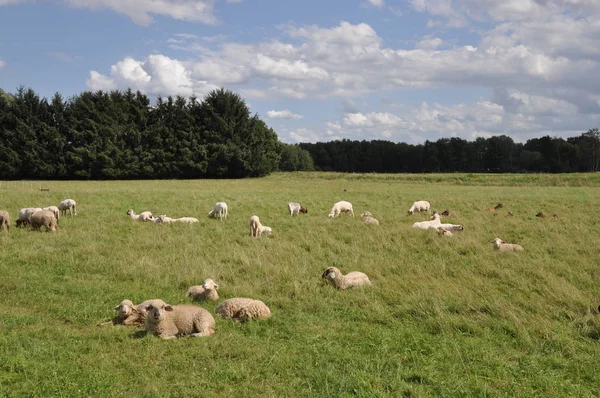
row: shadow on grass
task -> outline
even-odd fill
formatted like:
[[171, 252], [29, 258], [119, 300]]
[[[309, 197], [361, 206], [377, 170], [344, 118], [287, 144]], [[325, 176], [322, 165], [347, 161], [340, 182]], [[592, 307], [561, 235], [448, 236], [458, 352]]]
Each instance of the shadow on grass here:
[[145, 337], [148, 333], [147, 331], [143, 330], [139, 330], [130, 335], [130, 338], [135, 339], [140, 339]]

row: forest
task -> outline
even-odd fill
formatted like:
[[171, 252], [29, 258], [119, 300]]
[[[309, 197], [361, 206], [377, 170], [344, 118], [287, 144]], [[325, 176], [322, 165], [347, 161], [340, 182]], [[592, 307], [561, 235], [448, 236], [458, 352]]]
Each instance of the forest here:
[[66, 99], [58, 92], [49, 100], [38, 95], [30, 88], [19, 87], [13, 95], [0, 89], [0, 180], [31, 179], [169, 179], [261, 177], [276, 171], [316, 170], [320, 171], [398, 173], [459, 172], [491, 172], [504, 173], [545, 172], [554, 173], [598, 171], [600, 167], [600, 133], [597, 127], [567, 139], [548, 136], [517, 143], [510, 137], [502, 135], [468, 141], [460, 138], [446, 138], [415, 145], [380, 140], [364, 141], [343, 140], [327, 142], [288, 144], [280, 142], [276, 132], [257, 116], [251, 114], [244, 100], [238, 94], [224, 89], [214, 90], [201, 100], [195, 97], [157, 97], [153, 104], [148, 96], [138, 91], [85, 92]]

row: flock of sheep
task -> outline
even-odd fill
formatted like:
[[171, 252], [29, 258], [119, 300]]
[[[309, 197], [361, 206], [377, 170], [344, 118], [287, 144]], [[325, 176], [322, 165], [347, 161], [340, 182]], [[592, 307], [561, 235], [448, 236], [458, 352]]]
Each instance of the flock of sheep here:
[[[99, 324], [143, 326], [146, 331], [165, 339], [170, 339], [186, 335], [195, 336], [211, 336], [215, 329], [215, 320], [210, 312], [203, 308], [191, 304], [170, 305], [159, 299], [148, 300], [136, 305], [130, 300], [126, 299], [113, 309], [118, 313], [114, 319]], [[24, 208], [20, 210], [16, 225], [21, 226], [29, 225], [35, 230], [40, 230], [42, 225], [49, 231], [56, 231], [60, 215], [76, 216], [76, 202], [72, 199], [65, 199], [57, 205], [44, 208]], [[249, 298], [231, 298], [224, 301], [216, 307], [215, 313], [221, 317], [243, 322], [253, 319], [268, 319], [271, 315], [271, 310], [262, 301]], [[320, 276], [327, 282], [336, 288], [342, 290], [350, 288], [371, 285], [369, 278], [365, 273], [356, 270], [345, 275], [336, 267], [328, 267]], [[447, 209], [441, 215], [434, 211], [429, 221], [414, 222], [411, 227], [423, 230], [436, 230], [440, 236], [452, 236], [452, 231], [464, 231], [464, 226], [456, 224], [442, 223], [441, 216], [449, 216]], [[205, 279], [202, 285], [189, 287], [186, 295], [197, 301], [216, 301], [220, 298], [217, 291], [218, 285], [211, 279]], [[165, 215], [155, 217], [148, 211], [137, 214], [131, 209], [126, 212], [133, 220], [157, 223], [198, 223], [199, 219], [191, 217], [172, 218]], [[262, 224], [258, 216], [252, 215], [249, 222], [250, 237], [272, 234], [272, 228]], [[341, 201], [334, 204], [327, 218], [334, 218], [344, 213], [354, 216], [352, 203], [345, 201]], [[492, 240], [495, 249], [504, 252], [523, 252], [522, 246], [505, 242], [499, 238]], [[224, 202], [217, 202], [207, 216], [224, 220], [228, 214], [228, 205]], [[431, 204], [426, 201], [416, 201], [408, 211], [409, 215], [422, 212], [431, 213]], [[289, 202], [288, 207], [290, 216], [307, 213], [308, 209], [295, 202]], [[379, 225], [379, 221], [368, 211], [361, 214], [364, 224]], [[7, 211], [0, 210], [0, 227], [10, 228], [10, 217]], [[487, 210], [497, 210], [503, 206], [499, 205]]]

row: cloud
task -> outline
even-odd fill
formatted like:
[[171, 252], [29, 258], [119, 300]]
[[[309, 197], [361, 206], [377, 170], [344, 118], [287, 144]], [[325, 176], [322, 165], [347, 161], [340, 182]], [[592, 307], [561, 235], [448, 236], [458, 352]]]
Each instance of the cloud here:
[[70, 63], [74, 61], [75, 60], [80, 60], [84, 58], [80, 56], [72, 56], [67, 54], [63, 52], [50, 52], [47, 54], [62, 61], [66, 63]]
[[285, 110], [279, 111], [271, 110], [267, 112], [267, 117], [273, 119], [292, 119], [296, 120], [301, 119], [304, 117], [301, 115], [292, 113], [292, 112], [286, 109]]
[[384, 0], [366, 0], [366, 3], [371, 6], [378, 8], [382, 8], [385, 4]]
[[417, 43], [416, 48], [424, 50], [435, 50], [442, 45], [443, 41], [443, 40], [437, 37], [425, 36], [422, 40]]
[[5, 65], [6, 67], [6, 63], [2, 60], [0, 58], [0, 69], [4, 67]]

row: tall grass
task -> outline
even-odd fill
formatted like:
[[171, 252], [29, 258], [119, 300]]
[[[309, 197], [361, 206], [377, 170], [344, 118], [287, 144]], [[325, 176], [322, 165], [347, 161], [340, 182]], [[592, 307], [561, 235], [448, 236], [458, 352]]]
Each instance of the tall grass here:
[[[0, 207], [9, 211], [14, 221], [20, 207], [54, 205], [69, 196], [78, 202], [78, 217], [61, 219], [58, 233], [41, 233], [14, 228], [0, 232], [0, 396], [62, 396], [67, 397], [164, 396], [534, 396], [555, 397], [600, 395], [600, 325], [597, 314], [600, 248], [598, 244], [600, 225], [597, 206], [600, 189], [596, 176], [564, 177], [556, 184], [545, 183], [556, 176], [522, 174], [522, 179], [461, 175], [435, 182], [436, 175], [351, 175], [327, 173], [291, 173], [255, 180], [205, 181], [1, 182]], [[273, 311], [271, 320], [241, 324], [218, 319], [214, 336], [163, 341], [131, 327], [95, 327], [115, 314], [111, 309], [126, 297], [136, 302], [159, 297], [172, 304], [187, 303], [186, 288], [210, 277], [219, 283], [221, 298], [250, 297], [263, 300]], [[428, 199], [436, 210], [450, 209], [448, 221], [465, 225], [465, 231], [449, 238], [411, 229], [412, 222], [425, 219], [425, 215], [405, 215], [413, 200]], [[336, 292], [319, 278], [327, 266], [366, 272], [374, 284], [369, 288]], [[134, 222], [125, 213], [130, 208], [174, 216], [195, 216], [201, 221], [194, 225], [156, 225]], [[496, 236], [523, 245], [526, 251], [520, 255], [495, 253], [489, 241]], [[272, 237], [249, 238], [247, 221], [253, 213], [274, 230]], [[357, 217], [326, 218], [333, 202], [340, 200], [352, 201]], [[216, 201], [227, 201], [231, 210], [226, 222], [206, 218]], [[291, 218], [286, 211], [288, 201], [300, 201], [310, 212]], [[357, 213], [368, 210], [382, 223], [379, 227], [363, 225]], [[535, 218], [537, 211], [559, 215], [558, 219]], [[500, 202], [506, 207], [497, 213], [483, 210]], [[198, 304], [214, 313], [215, 302]]]

